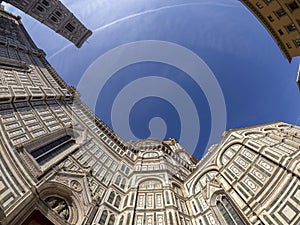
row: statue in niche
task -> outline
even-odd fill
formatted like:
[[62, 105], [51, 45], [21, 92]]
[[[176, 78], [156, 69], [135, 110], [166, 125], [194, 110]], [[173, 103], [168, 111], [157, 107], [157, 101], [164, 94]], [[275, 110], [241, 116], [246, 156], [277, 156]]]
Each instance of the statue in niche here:
[[69, 218], [69, 210], [68, 205], [65, 200], [62, 199], [58, 197], [48, 197], [45, 201], [49, 208], [55, 212], [62, 218], [66, 220], [70, 219]]

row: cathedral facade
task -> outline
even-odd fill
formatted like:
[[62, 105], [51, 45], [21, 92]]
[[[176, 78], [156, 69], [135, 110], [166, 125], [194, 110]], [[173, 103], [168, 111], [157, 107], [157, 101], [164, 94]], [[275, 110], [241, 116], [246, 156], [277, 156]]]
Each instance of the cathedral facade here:
[[[82, 102], [76, 89], [66, 84], [46, 60], [44, 52], [35, 45], [23, 26], [19, 18], [1, 9], [0, 14], [0, 197], [0, 225], [49, 225], [53, 224], [78, 225], [213, 225], [286, 224], [295, 225], [300, 223], [300, 127], [278, 122], [227, 131], [219, 144], [212, 146], [199, 162], [191, 155], [173, 138], [162, 141], [150, 139], [126, 142], [119, 137]], [[73, 43], [80, 45], [82, 40]]]

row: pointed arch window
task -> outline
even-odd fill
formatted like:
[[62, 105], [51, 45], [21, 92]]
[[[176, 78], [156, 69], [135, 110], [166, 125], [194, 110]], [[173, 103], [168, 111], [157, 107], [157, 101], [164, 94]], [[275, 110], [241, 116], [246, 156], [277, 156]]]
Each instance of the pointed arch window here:
[[121, 188], [124, 189], [126, 184], [126, 179], [124, 177], [121, 183]]
[[128, 197], [127, 195], [124, 201], [123, 208], [127, 206], [128, 198]]
[[121, 197], [118, 195], [116, 198], [114, 206], [118, 208], [119, 208], [121, 201]]
[[122, 215], [119, 221], [119, 225], [123, 225], [124, 216]]
[[217, 208], [218, 208], [226, 223], [230, 225], [246, 225], [243, 221], [238, 213], [229, 201], [225, 196], [222, 196], [220, 200], [217, 201]]
[[116, 185], [120, 185], [121, 179], [121, 175], [118, 175], [116, 180], [115, 183]]
[[107, 210], [104, 210], [100, 218], [99, 223], [101, 225], [105, 225], [106, 219], [107, 221], [108, 214]]
[[114, 225], [115, 220], [115, 216], [113, 215], [111, 215], [108, 222], [108, 225]]
[[111, 192], [109, 196], [108, 201], [111, 205], [115, 197], [115, 192]]
[[70, 135], [66, 135], [66, 136], [60, 138], [44, 146], [39, 148], [32, 152], [31, 151], [31, 155], [35, 158], [38, 163], [42, 165], [49, 161], [54, 157], [64, 151], [70, 147], [75, 144], [75, 142]]

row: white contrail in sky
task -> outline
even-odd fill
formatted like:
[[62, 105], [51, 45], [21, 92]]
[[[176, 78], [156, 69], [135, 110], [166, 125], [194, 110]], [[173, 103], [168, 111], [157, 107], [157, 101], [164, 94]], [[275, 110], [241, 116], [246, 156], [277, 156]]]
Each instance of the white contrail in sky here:
[[[230, 4], [224, 3], [204, 2], [194, 2], [192, 3], [186, 3], [173, 5], [165, 6], [153, 9], [146, 10], [141, 12], [135, 13], [119, 19], [113, 21], [109, 23], [97, 28], [93, 30], [93, 33], [109, 28], [109, 27], [133, 18], [148, 14], [155, 13], [164, 10], [181, 7], [197, 5], [210, 5], [226, 7], [237, 7], [237, 5]], [[70, 43], [53, 54], [48, 58], [50, 60], [62, 52], [69, 47], [73, 45]]]
[[228, 7], [237, 7], [234, 5], [225, 4], [221, 3], [203, 2], [195, 2], [193, 3], [186, 3], [174, 5], [164, 6], [159, 8], [153, 9], [148, 10], [133, 14], [130, 15], [116, 20], [109, 23], [94, 30], [94, 32], [97, 32], [102, 30], [119, 23], [129, 19], [133, 18], [147, 14], [149, 14], [161, 11], [162, 10], [170, 9], [175, 8], [187, 6], [198, 5], [214, 5]]

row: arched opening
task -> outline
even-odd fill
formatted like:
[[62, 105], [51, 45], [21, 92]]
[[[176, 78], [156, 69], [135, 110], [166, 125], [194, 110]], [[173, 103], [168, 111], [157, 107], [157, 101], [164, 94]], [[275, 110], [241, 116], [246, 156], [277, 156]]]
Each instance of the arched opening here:
[[40, 211], [36, 210], [34, 211], [30, 214], [30, 216], [20, 225], [54, 225], [51, 221], [46, 218]]

